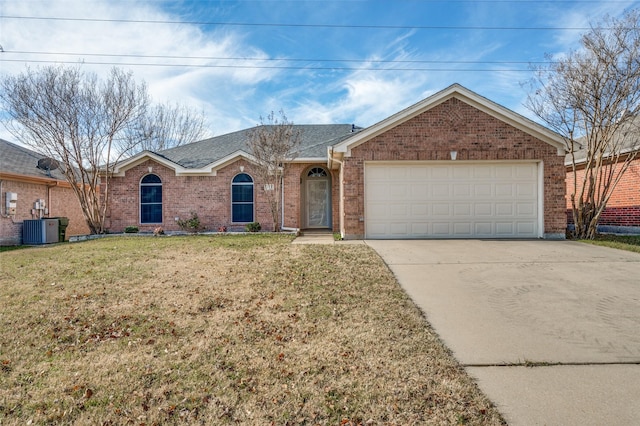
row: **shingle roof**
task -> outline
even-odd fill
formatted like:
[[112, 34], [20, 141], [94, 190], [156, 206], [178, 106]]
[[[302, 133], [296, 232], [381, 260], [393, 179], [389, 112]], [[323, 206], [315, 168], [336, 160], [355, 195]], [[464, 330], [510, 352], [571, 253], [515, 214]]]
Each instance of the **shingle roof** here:
[[[615, 151], [621, 154], [636, 152], [640, 151], [640, 116], [638, 116], [629, 121], [621, 130], [626, 135], [621, 142], [619, 138], [614, 139]], [[586, 161], [587, 154], [586, 149], [586, 137], [582, 137], [575, 140], [577, 147], [574, 153], [576, 164], [582, 163]], [[572, 158], [571, 153], [568, 153], [565, 158], [565, 165], [569, 165], [572, 164]], [[609, 153], [606, 154], [608, 157]]]
[[[200, 168], [226, 157], [240, 150], [248, 152], [247, 142], [249, 135], [255, 128], [250, 128], [184, 145], [157, 152], [161, 156], [186, 168]], [[297, 155], [297, 159], [310, 158], [325, 158], [327, 154], [327, 147], [338, 143], [351, 136], [360, 129], [349, 124], [331, 124], [327, 125], [294, 125], [294, 129], [301, 131], [301, 138], [300, 149]]]
[[38, 160], [48, 157], [13, 143], [0, 139], [0, 172], [8, 173], [59, 180], [65, 180], [64, 176], [59, 169], [49, 171], [38, 168]]

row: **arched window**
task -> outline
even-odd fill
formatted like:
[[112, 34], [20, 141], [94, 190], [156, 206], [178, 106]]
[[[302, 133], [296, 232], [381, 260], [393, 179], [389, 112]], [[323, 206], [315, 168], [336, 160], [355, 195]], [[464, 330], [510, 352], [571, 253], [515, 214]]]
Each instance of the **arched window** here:
[[140, 223], [145, 224], [157, 224], [162, 223], [162, 182], [159, 176], [152, 174], [148, 174], [142, 178], [140, 185]]
[[253, 179], [248, 174], [242, 173], [235, 176], [232, 181], [232, 222], [237, 223], [248, 223], [254, 221], [254, 186]]
[[326, 170], [323, 168], [319, 167], [315, 167], [311, 169], [310, 169], [307, 175], [307, 177], [318, 178], [325, 178], [328, 176]]

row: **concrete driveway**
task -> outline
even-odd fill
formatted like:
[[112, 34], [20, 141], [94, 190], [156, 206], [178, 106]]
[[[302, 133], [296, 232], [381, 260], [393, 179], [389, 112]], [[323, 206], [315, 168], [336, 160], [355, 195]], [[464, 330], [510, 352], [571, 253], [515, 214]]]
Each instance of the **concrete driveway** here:
[[477, 379], [481, 388], [496, 404], [510, 425], [637, 425], [640, 421], [640, 254], [567, 241], [425, 240], [392, 241], [368, 239], [367, 244], [377, 251], [389, 266], [406, 292], [425, 313], [428, 320], [471, 375]]

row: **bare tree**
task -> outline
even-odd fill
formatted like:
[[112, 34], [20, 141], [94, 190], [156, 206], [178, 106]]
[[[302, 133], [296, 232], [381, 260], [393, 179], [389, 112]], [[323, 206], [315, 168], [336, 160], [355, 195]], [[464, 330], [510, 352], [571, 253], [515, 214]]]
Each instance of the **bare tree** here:
[[142, 119], [134, 123], [130, 130], [132, 140], [137, 138], [140, 142], [137, 148], [141, 150], [147, 150], [155, 152], [201, 140], [207, 137], [204, 112], [199, 113], [183, 105], [166, 103], [153, 106]]
[[145, 139], [131, 130], [142, 126], [138, 123], [146, 121], [150, 110], [150, 100], [145, 83], [135, 83], [132, 73], [113, 68], [106, 80], [99, 80], [95, 74], [81, 72], [79, 67], [50, 66], [35, 70], [28, 68], [25, 72], [15, 76], [6, 76], [0, 83], [0, 101], [5, 112], [4, 123], [7, 128], [17, 139], [35, 150], [60, 162], [62, 171], [76, 194], [91, 233], [103, 233], [106, 211], [109, 201], [109, 179], [117, 161], [137, 148]]
[[280, 218], [281, 208], [282, 184], [286, 169], [289, 164], [297, 155], [301, 139], [301, 131], [296, 129], [293, 123], [288, 120], [285, 114], [281, 109], [278, 118], [273, 111], [265, 119], [261, 117], [261, 124], [251, 130], [247, 143], [249, 150], [258, 166], [256, 173], [259, 181], [264, 184], [264, 193], [269, 205], [275, 231], [278, 232], [281, 228]]
[[638, 10], [631, 10], [620, 19], [607, 17], [581, 37], [581, 48], [559, 58], [551, 58], [551, 64], [537, 69], [537, 75], [532, 82], [533, 90], [528, 97], [527, 106], [530, 110], [564, 138], [571, 162], [573, 177], [573, 185], [568, 192], [571, 202], [575, 227], [574, 236], [578, 238], [595, 238], [598, 221], [618, 183], [636, 156], [640, 145], [640, 14]]

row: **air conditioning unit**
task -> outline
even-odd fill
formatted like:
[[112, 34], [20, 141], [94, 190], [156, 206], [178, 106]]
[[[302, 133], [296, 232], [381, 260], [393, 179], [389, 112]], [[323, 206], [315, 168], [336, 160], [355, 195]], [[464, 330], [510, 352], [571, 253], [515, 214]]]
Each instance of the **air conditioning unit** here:
[[53, 243], [58, 242], [59, 236], [59, 224], [58, 219], [41, 219], [37, 220], [23, 220], [23, 244], [28, 245]]

